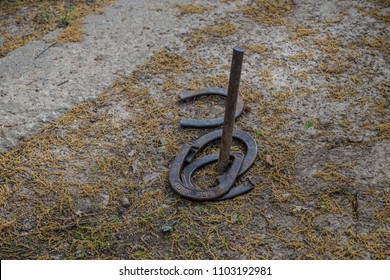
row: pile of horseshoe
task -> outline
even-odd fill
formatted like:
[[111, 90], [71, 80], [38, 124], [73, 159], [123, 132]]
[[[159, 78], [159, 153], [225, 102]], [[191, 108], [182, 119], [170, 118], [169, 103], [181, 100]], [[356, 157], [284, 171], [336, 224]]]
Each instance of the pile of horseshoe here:
[[[233, 47], [233, 55], [228, 89], [220, 88], [209, 88], [181, 93], [179, 97], [183, 102], [196, 97], [208, 95], [217, 95], [226, 97], [226, 103], [224, 117], [209, 119], [182, 119], [180, 123], [181, 127], [204, 128], [216, 127], [223, 125], [222, 129], [211, 132], [195, 140], [189, 141], [183, 146], [173, 161], [169, 173], [169, 184], [173, 191], [187, 199], [198, 201], [219, 201], [233, 198], [246, 193], [252, 190], [254, 185], [249, 178], [243, 184], [235, 185], [237, 178], [247, 172], [255, 160], [257, 153], [257, 143], [249, 134], [243, 131], [234, 129], [234, 123], [236, 118], [242, 113], [244, 106], [242, 98], [238, 95], [244, 49], [238, 47]], [[191, 181], [191, 177], [196, 170], [217, 161], [217, 168], [221, 175], [217, 177], [218, 181], [218, 185], [205, 189], [197, 189]], [[197, 154], [205, 148], [209, 143], [220, 140], [220, 149], [219, 154], [212, 154], [197, 158]], [[231, 152], [231, 147], [233, 139], [242, 143], [245, 147], [245, 154], [240, 151]]]

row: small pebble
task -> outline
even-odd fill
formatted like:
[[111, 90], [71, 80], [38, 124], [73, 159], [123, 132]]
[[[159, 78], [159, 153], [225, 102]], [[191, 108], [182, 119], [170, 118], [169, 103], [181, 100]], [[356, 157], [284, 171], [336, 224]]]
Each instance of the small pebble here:
[[363, 136], [350, 136], [348, 139], [349, 141], [355, 143], [359, 143], [363, 141]]
[[169, 233], [173, 231], [173, 226], [165, 224], [165, 225], [162, 226], [161, 231], [164, 233]]
[[314, 201], [310, 202], [307, 204], [309, 207], [316, 207], [316, 202]]
[[287, 198], [291, 196], [291, 194], [287, 192], [282, 194], [283, 198]]
[[129, 207], [130, 205], [130, 204], [129, 200], [125, 197], [123, 197], [121, 201], [122, 206], [125, 207]]

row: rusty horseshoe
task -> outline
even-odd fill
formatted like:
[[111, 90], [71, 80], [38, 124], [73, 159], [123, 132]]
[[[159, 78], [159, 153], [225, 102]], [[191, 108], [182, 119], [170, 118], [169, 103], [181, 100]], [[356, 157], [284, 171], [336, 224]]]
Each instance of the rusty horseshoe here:
[[170, 169], [169, 176], [169, 182], [172, 189], [177, 193], [191, 200], [204, 201], [211, 201], [229, 199], [248, 192], [255, 186], [248, 179], [244, 184], [233, 187], [235, 179], [246, 172], [254, 162], [257, 154], [257, 146], [256, 142], [248, 133], [238, 130], [233, 130], [233, 138], [238, 140], [244, 144], [246, 148], [245, 156], [241, 153], [234, 152], [230, 154], [234, 159], [229, 169], [223, 175], [218, 178], [219, 184], [215, 187], [205, 190], [196, 190], [191, 181], [191, 175], [199, 168], [217, 160], [218, 160], [218, 154], [213, 154], [196, 159], [195, 158], [198, 152], [202, 150], [207, 144], [221, 138], [222, 134], [222, 130], [218, 130], [207, 134], [194, 141], [187, 142], [182, 148], [174, 160]]
[[[238, 46], [233, 48], [233, 54], [228, 89], [220, 88], [209, 88], [185, 92], [180, 94], [179, 97], [182, 101], [201, 96], [210, 95], [218, 95], [226, 97], [225, 112], [223, 117], [208, 119], [182, 119], [179, 124], [183, 127], [205, 128], [223, 125], [222, 129], [211, 132], [193, 141], [188, 141], [181, 149], [178, 154], [174, 159], [169, 172], [169, 184], [173, 191], [186, 198], [197, 201], [218, 201], [232, 198], [248, 192], [254, 188], [252, 181], [248, 178], [242, 185], [234, 186], [235, 180], [246, 172], [254, 162], [257, 155], [257, 142], [247, 133], [240, 130], [234, 130], [235, 119], [240, 116], [243, 110], [243, 101], [239, 94], [239, 89], [244, 49]], [[196, 170], [218, 160], [217, 169], [221, 175], [217, 177], [218, 181], [217, 185], [204, 190], [197, 189], [191, 181], [191, 177]], [[197, 154], [211, 142], [218, 140], [220, 138], [220, 153], [207, 155], [196, 159]], [[231, 152], [232, 140], [236, 139], [245, 145], [245, 155], [241, 152]]]

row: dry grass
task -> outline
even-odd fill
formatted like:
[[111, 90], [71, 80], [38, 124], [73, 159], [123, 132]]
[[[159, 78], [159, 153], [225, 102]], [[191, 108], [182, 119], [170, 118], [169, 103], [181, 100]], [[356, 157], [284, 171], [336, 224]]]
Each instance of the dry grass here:
[[292, 0], [278, 0], [274, 1], [268, 0], [254, 0], [251, 5], [249, 5], [241, 9], [242, 13], [250, 18], [255, 21], [262, 24], [281, 25], [285, 24], [286, 22], [284, 18], [292, 9]]
[[[0, 155], [0, 222], [0, 258], [24, 259], [258, 259], [283, 258], [332, 259], [389, 258], [388, 237], [389, 191], [384, 188], [362, 188], [355, 178], [356, 161], [322, 160], [312, 177], [316, 185], [309, 181], [299, 181], [303, 176], [298, 167], [311, 168], [302, 164], [302, 156], [318, 152], [309, 150], [313, 142], [318, 142], [321, 133], [331, 139], [329, 145], [347, 145], [357, 150], [374, 143], [386, 143], [390, 140], [388, 120], [388, 81], [376, 81], [372, 96], [360, 89], [362, 79], [372, 79], [376, 75], [358, 63], [359, 53], [342, 42], [342, 38], [329, 36], [317, 37], [317, 31], [290, 29], [291, 36], [304, 37], [310, 47], [306, 52], [293, 55], [281, 62], [269, 56], [264, 56], [267, 67], [258, 70], [262, 78], [260, 84], [243, 79], [240, 92], [248, 109], [235, 125], [251, 134], [260, 143], [258, 158], [247, 174], [257, 185], [250, 194], [220, 203], [198, 203], [184, 200], [169, 189], [167, 176], [170, 164], [183, 143], [204, 134], [210, 130], [181, 129], [178, 124], [183, 116], [204, 116], [221, 104], [218, 98], [202, 98], [186, 104], [178, 102], [177, 96], [181, 91], [209, 87], [227, 87], [227, 69], [216, 71], [212, 61], [202, 61], [196, 54], [197, 47], [204, 47], [205, 42], [219, 46], [221, 32], [226, 39], [237, 32], [237, 21], [226, 25], [211, 25], [182, 38], [190, 47], [186, 50], [174, 52], [164, 49], [157, 52], [144, 64], [139, 66], [129, 77], [117, 81], [94, 102], [79, 104], [31, 140], [22, 143], [9, 153]], [[310, 134], [303, 124], [297, 128], [297, 119], [307, 120], [316, 117], [297, 110], [292, 104], [323, 93], [332, 103], [361, 111], [366, 117], [358, 120], [356, 125], [375, 134], [363, 143], [353, 146], [340, 140], [340, 134], [352, 133], [353, 122], [347, 118], [336, 119], [330, 127], [323, 127], [322, 120], [315, 119], [312, 131], [318, 130], [318, 134]], [[303, 80], [318, 76], [331, 81], [315, 89], [275, 85], [274, 69], [310, 62], [316, 58], [315, 70], [297, 73]], [[262, 23], [284, 24], [283, 16], [291, 10], [290, 2], [274, 1], [257, 1], [243, 10], [245, 15]], [[214, 170], [205, 168], [195, 174], [194, 183], [204, 188], [215, 182]], [[363, 40], [363, 47], [375, 51], [373, 55], [384, 55], [379, 43]], [[248, 42], [248, 50], [261, 54], [270, 50], [254, 42]], [[202, 154], [215, 152], [218, 145], [211, 145]], [[270, 17], [277, 7], [281, 9], [272, 23]], [[256, 6], [259, 12], [256, 17], [248, 11]], [[359, 224], [364, 222], [370, 225], [365, 233]]]
[[201, 5], [187, 4], [189, 5], [176, 4], [177, 9], [178, 8], [180, 16], [186, 15], [189, 14], [200, 14], [211, 11], [214, 8], [210, 6]]
[[267, 46], [261, 45], [245, 45], [245, 48], [250, 50], [251, 51], [255, 53], [263, 54], [267, 52], [268, 50], [269, 52], [269, 48]]
[[292, 40], [297, 41], [304, 39], [309, 36], [312, 36], [319, 33], [318, 30], [314, 30], [309, 28], [307, 28], [300, 26], [295, 26], [293, 27], [289, 26], [290, 29], [293, 29], [289, 31], [294, 33], [293, 34], [291, 37]]
[[[155, 54], [150, 61], [136, 70], [132, 76], [123, 81], [119, 81], [95, 103], [85, 103], [78, 106], [62, 117], [57, 124], [50, 126], [42, 133], [8, 154], [1, 156], [2, 172], [0, 176], [7, 187], [3, 189], [4, 206], [21, 203], [23, 196], [16, 195], [15, 190], [26, 189], [30, 194], [34, 193], [34, 200], [7, 218], [2, 231], [2, 253], [12, 258], [47, 258], [56, 254], [69, 258], [109, 258], [115, 255], [114, 250], [128, 258], [170, 258], [174, 256], [182, 258], [223, 258], [220, 248], [227, 248], [257, 258], [254, 249], [247, 246], [240, 248], [225, 231], [244, 228], [250, 224], [253, 209], [249, 208], [242, 198], [222, 204], [196, 204], [175, 197], [167, 187], [167, 167], [183, 142], [203, 132], [178, 129], [180, 109], [175, 103], [177, 89], [173, 87], [164, 96], [156, 97], [151, 94], [142, 78], [151, 74], [165, 77], [166, 82], [190, 73], [190, 69], [201, 66], [179, 55], [164, 50]], [[290, 147], [284, 139], [270, 140], [267, 152], [273, 155], [274, 165], [271, 174], [261, 161], [251, 170], [251, 174], [263, 174], [268, 176], [270, 181], [281, 183], [291, 192], [298, 192], [294, 188], [290, 189], [292, 163], [298, 152]], [[208, 77], [191, 82], [199, 86], [227, 86], [227, 77]], [[112, 103], [124, 103], [130, 114], [128, 118], [114, 121], [115, 117], [109, 109]], [[202, 182], [204, 188], [213, 182], [213, 171], [205, 169], [196, 175], [193, 182]], [[163, 224], [173, 224], [175, 229], [172, 233], [162, 235], [160, 229]], [[32, 243], [26, 246], [25, 237], [14, 233], [22, 231], [25, 226]], [[126, 211], [120, 204], [122, 196], [131, 200], [130, 209]], [[203, 225], [226, 221], [226, 227], [215, 226], [210, 228]], [[148, 176], [155, 173], [161, 176], [159, 181], [148, 181]], [[156, 255], [160, 247], [169, 245], [171, 249], [162, 254]], [[131, 228], [131, 233], [123, 240], [123, 228]], [[242, 94], [249, 95], [250, 85], [244, 85]], [[124, 218], [132, 213], [141, 213], [138, 218]], [[234, 209], [235, 218], [228, 209]], [[172, 207], [160, 208], [167, 203]], [[173, 73], [171, 77], [167, 78], [166, 73]], [[205, 153], [212, 152], [211, 146]], [[130, 133], [136, 137], [124, 136]], [[28, 188], [24, 187], [27, 178]]]
[[226, 37], [233, 35], [238, 31], [235, 25], [230, 23], [217, 23], [209, 25], [204, 28], [200, 29], [196, 29], [190, 33], [190, 37], [186, 38], [186, 42], [189, 48], [194, 48], [204, 44], [208, 41], [215, 41], [220, 39]]
[[237, 32], [237, 28], [233, 24], [229, 23], [221, 23], [223, 24], [219, 24], [206, 27], [203, 31], [208, 35], [215, 37], [221, 38], [229, 36], [234, 34]]
[[[367, 15], [375, 19], [379, 22], [388, 23], [390, 22], [390, 13], [383, 9], [383, 7], [374, 8], [370, 9], [366, 9], [362, 7], [358, 7], [358, 11], [363, 14], [366, 15]], [[390, 8], [389, 7], [388, 3], [379, 3], [382, 5], [388, 8]]]
[[368, 38], [363, 36], [361, 44], [362, 45], [378, 51], [384, 54], [386, 59], [388, 59], [390, 56], [390, 41], [388, 37], [378, 36], [374, 37], [370, 37]]
[[[48, 1], [33, 1], [29, 0], [15, 1], [4, 0], [0, 4], [0, 10], [3, 15], [0, 20], [0, 35], [5, 39], [3, 45], [0, 50], [0, 57], [4, 56], [9, 52], [34, 40], [39, 39], [46, 34], [58, 28], [62, 28], [59, 37], [55, 40], [58, 42], [73, 42], [81, 40], [83, 32], [82, 25], [84, 22], [84, 16], [90, 13], [101, 13], [103, 8], [113, 2], [113, 0], [96, 0], [92, 1], [84, 0]], [[9, 26], [15, 26], [11, 30], [6, 28]]]

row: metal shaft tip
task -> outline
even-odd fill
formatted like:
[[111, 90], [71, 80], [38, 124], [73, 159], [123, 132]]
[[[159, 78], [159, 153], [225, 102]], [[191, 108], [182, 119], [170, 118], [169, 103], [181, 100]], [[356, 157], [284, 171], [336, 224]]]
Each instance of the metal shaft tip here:
[[244, 53], [245, 49], [239, 46], [235, 46], [233, 49], [233, 51], [237, 52]]

